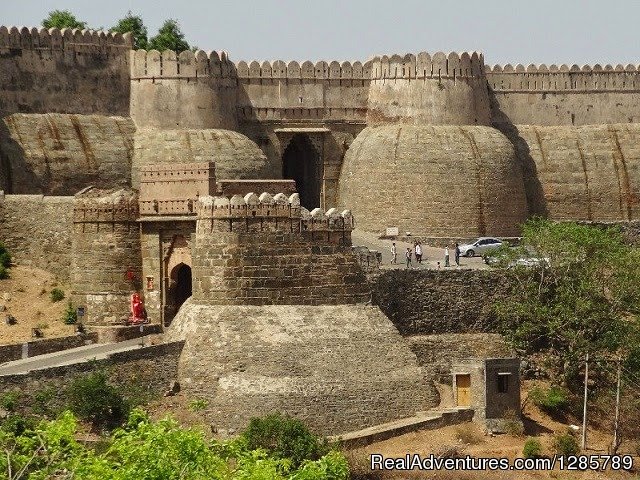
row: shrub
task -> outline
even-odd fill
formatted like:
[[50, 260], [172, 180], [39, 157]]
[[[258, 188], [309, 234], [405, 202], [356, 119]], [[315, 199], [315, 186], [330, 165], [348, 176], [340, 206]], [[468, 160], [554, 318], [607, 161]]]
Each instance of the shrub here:
[[538, 458], [542, 456], [542, 447], [541, 443], [539, 439], [530, 437], [525, 442], [523, 450], [523, 454], [524, 458]]
[[77, 313], [72, 304], [70, 300], [66, 309], [63, 315], [63, 322], [67, 325], [72, 325], [76, 323], [77, 321]]
[[529, 399], [537, 406], [544, 411], [550, 414], [555, 414], [564, 412], [567, 408], [569, 404], [569, 397], [568, 393], [564, 388], [557, 386], [552, 386], [549, 388], [534, 387], [529, 393]]
[[474, 430], [467, 425], [456, 428], [455, 434], [457, 439], [462, 443], [468, 445], [476, 445], [482, 442], [482, 437]]
[[518, 414], [515, 410], [508, 410], [503, 417], [503, 421], [504, 431], [508, 434], [515, 437], [519, 437], [524, 435], [524, 426]]
[[574, 436], [568, 433], [554, 435], [553, 443], [553, 447], [556, 453], [563, 456], [577, 455], [581, 451], [577, 441]]
[[0, 397], [0, 406], [4, 409], [10, 412], [15, 411], [17, 406], [20, 395], [20, 391], [12, 391], [4, 394]]
[[0, 280], [9, 278], [9, 269], [4, 266], [1, 263], [0, 265]]
[[201, 411], [206, 409], [208, 405], [207, 401], [203, 399], [195, 399], [190, 402], [188, 407], [189, 409], [190, 410], [194, 412]]
[[37, 422], [33, 418], [15, 414], [13, 414], [6, 417], [0, 424], [0, 430], [11, 434], [16, 436], [20, 436], [26, 431], [34, 428]]
[[64, 293], [61, 289], [57, 288], [53, 288], [50, 293], [50, 298], [53, 303], [58, 302], [64, 299], [65, 298], [65, 294]]
[[7, 269], [11, 266], [12, 260], [10, 255], [6, 248], [3, 244], [4, 243], [0, 242], [0, 265], [6, 268]]
[[108, 383], [107, 373], [103, 371], [97, 371], [75, 379], [67, 389], [66, 394], [69, 408], [82, 419], [91, 421], [96, 426], [104, 426], [111, 428], [121, 423], [126, 417], [130, 410], [130, 405], [118, 388]]
[[293, 468], [297, 468], [306, 460], [317, 460], [329, 451], [326, 441], [312, 434], [301, 421], [288, 416], [283, 416], [277, 412], [261, 418], [253, 418], [242, 435], [247, 442], [249, 449], [253, 450], [262, 448], [277, 458], [283, 459], [287, 458], [291, 460]]

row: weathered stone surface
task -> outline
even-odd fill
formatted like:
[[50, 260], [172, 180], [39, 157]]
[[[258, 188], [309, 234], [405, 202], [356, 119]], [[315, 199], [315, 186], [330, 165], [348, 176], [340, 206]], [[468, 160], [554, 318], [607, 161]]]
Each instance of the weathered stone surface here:
[[15, 261], [25, 265], [35, 266], [51, 272], [63, 280], [69, 280], [71, 260], [71, 241], [73, 205], [73, 197], [53, 197], [38, 195], [8, 195], [2, 196], [0, 192], [0, 241], [4, 242], [11, 253]]
[[393, 326], [377, 307], [361, 305], [337, 306], [219, 306], [198, 305], [193, 298], [185, 303], [173, 321], [166, 334], [170, 340], [185, 339], [185, 347], [180, 359], [179, 376], [181, 386], [188, 395], [209, 400], [209, 405], [205, 413], [209, 421], [223, 428], [242, 428], [253, 417], [276, 411], [287, 413], [302, 419], [318, 432], [336, 434], [409, 416], [438, 404], [438, 394], [417, 365], [415, 356]]
[[267, 161], [265, 156], [256, 144], [243, 135], [234, 131], [217, 129], [189, 130], [162, 130], [150, 128], [139, 128], [135, 135], [132, 180], [134, 188], [139, 184], [138, 171], [143, 165], [153, 164], [174, 163], [215, 162], [216, 178], [221, 179], [253, 179], [269, 177]]
[[373, 303], [379, 306], [403, 335], [450, 333], [494, 332], [496, 328], [496, 319], [491, 310], [492, 304], [502, 296], [506, 294], [509, 287], [505, 279], [499, 273], [488, 271], [460, 270], [386, 270], [375, 278], [373, 286]]
[[517, 152], [525, 167], [525, 175], [530, 211], [557, 220], [582, 220], [601, 221], [640, 220], [640, 146], [637, 140], [640, 135], [640, 124], [615, 124], [611, 125], [591, 125], [578, 127], [566, 126], [551, 126], [543, 127], [524, 125], [516, 125], [517, 136], [525, 141], [516, 142]]
[[339, 184], [339, 204], [352, 209], [360, 229], [381, 233], [389, 226], [398, 226], [401, 232], [410, 231], [415, 235], [453, 237], [467, 237], [475, 235], [490, 235], [513, 236], [518, 234], [520, 223], [526, 218], [527, 210], [522, 173], [511, 144], [498, 130], [487, 127], [424, 126], [395, 125], [365, 128], [351, 145], [345, 157]]
[[134, 126], [129, 118], [92, 115], [45, 114], [13, 114], [0, 122], [0, 157], [4, 158], [0, 163], [0, 190], [4, 188], [7, 193], [23, 194], [72, 195], [90, 185], [105, 188], [128, 186], [130, 181]]

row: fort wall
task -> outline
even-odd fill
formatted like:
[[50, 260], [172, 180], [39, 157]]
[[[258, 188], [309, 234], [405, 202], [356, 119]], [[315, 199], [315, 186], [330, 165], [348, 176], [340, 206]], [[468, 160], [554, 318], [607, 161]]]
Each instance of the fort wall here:
[[129, 52], [132, 47], [131, 35], [86, 30], [54, 29], [0, 26], [0, 117], [15, 113], [66, 113], [116, 115], [127, 116], [129, 111]]
[[55, 197], [39, 195], [3, 195], [0, 190], [0, 239], [7, 247], [11, 253], [15, 262], [40, 268], [53, 273], [64, 282], [70, 278], [71, 257], [71, 239], [73, 211], [73, 197]]
[[102, 188], [127, 187], [130, 183], [133, 150], [134, 124], [129, 118], [94, 115], [59, 114], [13, 114], [0, 121], [0, 188], [9, 193], [22, 194], [71, 195], [90, 185]]
[[486, 66], [486, 77], [494, 102], [492, 109], [492, 120], [496, 123], [506, 123], [549, 126], [554, 125], [577, 125], [623, 123], [640, 123], [640, 72], [635, 65], [600, 66], [554, 65], [504, 65]]
[[75, 305], [85, 307], [84, 323], [88, 325], [110, 325], [123, 323], [128, 318], [131, 293], [141, 290], [142, 276], [142, 263], [139, 226], [136, 221], [138, 217], [138, 199], [136, 194], [127, 190], [111, 191], [88, 189], [76, 195], [74, 199], [72, 238], [72, 300]]
[[131, 52], [131, 97], [130, 114], [138, 127], [202, 129], [222, 128], [234, 130], [237, 124], [235, 114], [236, 86], [236, 74], [234, 64], [228, 60], [226, 53], [222, 52], [184, 51], [178, 54], [168, 49], [161, 53], [155, 50], [137, 50]]
[[432, 56], [425, 52], [416, 55], [375, 57], [372, 62], [372, 78], [369, 95], [367, 118], [367, 125], [402, 121], [407, 123], [443, 125], [490, 125], [489, 100], [483, 66], [483, 55], [476, 52], [459, 54], [454, 52], [447, 54], [439, 51]]
[[300, 207], [298, 193], [287, 198], [283, 193], [272, 196], [266, 192], [259, 196], [252, 193], [245, 196], [221, 197], [200, 197], [197, 207], [198, 215], [193, 263], [193, 299], [200, 303], [212, 305], [239, 304], [251, 305], [288, 304], [308, 305], [361, 303], [367, 301], [370, 295], [364, 274], [351, 250], [351, 233], [353, 222], [349, 211], [338, 212], [335, 208], [325, 212], [318, 208], [310, 212]]

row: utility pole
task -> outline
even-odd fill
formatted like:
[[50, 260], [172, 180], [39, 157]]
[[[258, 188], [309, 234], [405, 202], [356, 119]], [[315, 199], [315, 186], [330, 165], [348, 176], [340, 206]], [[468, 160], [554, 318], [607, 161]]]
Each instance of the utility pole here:
[[614, 432], [612, 450], [612, 455], [615, 455], [620, 444], [621, 439], [620, 439], [618, 431], [619, 431], [620, 401], [621, 381], [621, 360], [622, 359], [618, 358], [617, 365], [617, 376], [616, 399], [615, 417], [614, 426]]
[[585, 365], [584, 388], [583, 413], [582, 438], [581, 446], [582, 450], [586, 450], [587, 430], [586, 432], [587, 422], [587, 408], [588, 386], [588, 375], [589, 357], [589, 353], [586, 354]]

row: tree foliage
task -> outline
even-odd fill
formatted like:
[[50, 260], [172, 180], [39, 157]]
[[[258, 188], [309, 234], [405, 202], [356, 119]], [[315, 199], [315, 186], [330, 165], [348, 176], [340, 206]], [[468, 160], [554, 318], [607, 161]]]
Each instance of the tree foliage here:
[[48, 17], [42, 21], [42, 26], [46, 28], [56, 28], [61, 29], [65, 28], [78, 29], [87, 29], [87, 23], [79, 20], [68, 10], [54, 10], [48, 13]]
[[637, 362], [638, 342], [640, 331], [637, 315], [640, 309], [640, 250], [626, 245], [617, 229], [604, 229], [570, 223], [557, 223], [537, 218], [524, 224], [522, 246], [518, 249], [504, 249], [500, 252], [503, 265], [512, 265], [515, 257], [532, 256], [545, 261], [506, 269], [515, 286], [507, 299], [497, 304], [496, 311], [502, 322], [503, 333], [521, 355], [544, 354], [546, 359], [556, 359], [552, 375], [559, 374], [566, 384], [575, 379], [585, 354], [589, 352], [606, 356], [622, 354], [630, 362]]
[[148, 48], [157, 50], [161, 52], [165, 50], [172, 50], [178, 53], [190, 49], [189, 43], [185, 40], [185, 36], [180, 27], [177, 21], [173, 19], [170, 19], [165, 21], [159, 30], [157, 35], [151, 38], [148, 44]]
[[123, 34], [129, 32], [132, 34], [134, 41], [134, 49], [147, 49], [148, 43], [148, 34], [146, 26], [145, 26], [141, 17], [133, 14], [130, 10], [125, 17], [119, 20], [117, 24], [109, 30], [113, 32], [118, 32]]
[[332, 451], [317, 460], [307, 460], [298, 468], [291, 467], [291, 460], [272, 457], [263, 449], [250, 450], [243, 436], [227, 442], [208, 441], [203, 432], [196, 429], [181, 428], [175, 421], [168, 418], [155, 422], [150, 421], [146, 413], [136, 408], [131, 413], [125, 426], [113, 432], [98, 453], [77, 441], [78, 424], [72, 413], [66, 411], [55, 421], [42, 421], [36, 426], [18, 434], [8, 430], [0, 429], [0, 449], [6, 454], [0, 455], [0, 476], [5, 475], [12, 480], [53, 478], [70, 480], [74, 478], [89, 480], [173, 479], [196, 480], [208, 479], [329, 480], [347, 480], [349, 473], [347, 461], [341, 453]]

